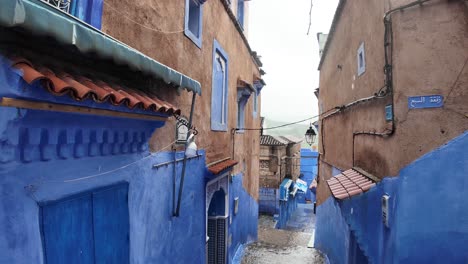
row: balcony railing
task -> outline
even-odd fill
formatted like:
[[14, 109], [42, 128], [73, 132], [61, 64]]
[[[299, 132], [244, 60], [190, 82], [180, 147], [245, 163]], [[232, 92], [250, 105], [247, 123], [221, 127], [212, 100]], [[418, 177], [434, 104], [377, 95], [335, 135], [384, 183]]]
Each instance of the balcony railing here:
[[70, 13], [71, 9], [71, 5], [73, 0], [40, 0], [44, 2], [45, 2], [54, 7], [64, 12], [69, 13]]

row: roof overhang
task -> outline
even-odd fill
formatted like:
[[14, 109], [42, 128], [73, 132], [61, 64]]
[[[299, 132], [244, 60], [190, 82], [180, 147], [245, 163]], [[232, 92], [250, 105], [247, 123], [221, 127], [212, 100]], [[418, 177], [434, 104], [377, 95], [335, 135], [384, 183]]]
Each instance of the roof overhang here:
[[86, 54], [95, 54], [98, 58], [103, 59], [111, 60], [117, 65], [127, 65], [130, 69], [144, 73], [161, 80], [176, 87], [188, 90], [201, 95], [201, 86], [199, 82], [181, 73], [162, 64], [131, 47], [123, 43], [82, 21], [43, 2], [35, 0], [0, 0], [0, 26], [8, 28], [21, 28], [32, 34], [51, 37], [55, 40], [62, 44], [75, 46], [79, 52]]

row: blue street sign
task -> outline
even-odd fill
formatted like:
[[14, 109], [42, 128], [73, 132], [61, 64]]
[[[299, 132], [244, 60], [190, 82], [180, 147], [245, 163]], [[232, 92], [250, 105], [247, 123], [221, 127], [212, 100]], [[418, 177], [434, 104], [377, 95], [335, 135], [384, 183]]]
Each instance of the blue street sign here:
[[443, 96], [441, 95], [431, 95], [427, 96], [420, 96], [408, 97], [408, 108], [411, 109], [433, 108], [438, 108], [443, 107]]

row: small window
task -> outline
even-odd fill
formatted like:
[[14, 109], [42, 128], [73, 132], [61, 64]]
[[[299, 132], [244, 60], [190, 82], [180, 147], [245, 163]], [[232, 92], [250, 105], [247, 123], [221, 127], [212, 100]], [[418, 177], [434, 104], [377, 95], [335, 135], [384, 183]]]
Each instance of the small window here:
[[83, 21], [93, 26], [98, 29], [101, 29], [102, 16], [103, 6], [103, 1], [81, 0], [40, 0], [66, 13], [70, 14]]
[[361, 43], [360, 47], [359, 47], [357, 55], [358, 71], [358, 76], [362, 75], [365, 71], [366, 69], [365, 52], [365, 48], [364, 43]]
[[245, 127], [245, 108], [248, 102], [248, 100], [251, 95], [252, 91], [247, 87], [238, 87], [237, 93], [238, 107], [237, 124], [238, 132], [243, 132], [243, 131]]
[[243, 131], [245, 122], [245, 105], [246, 103], [242, 100], [238, 102], [238, 113], [237, 124], [237, 128], [240, 130], [238, 131]]
[[244, 0], [238, 0], [237, 17], [239, 23], [242, 28], [244, 28], [244, 14], [245, 4]]
[[254, 103], [253, 112], [253, 117], [257, 117], [258, 109], [258, 92], [254, 92], [254, 100], [253, 105]]
[[184, 31], [186, 36], [190, 39], [201, 49], [202, 43], [202, 5], [199, 1], [195, 0], [186, 0], [185, 21], [185, 29]]
[[211, 108], [211, 129], [215, 131], [227, 131], [227, 127], [228, 95], [228, 59], [227, 55], [216, 40], [214, 41], [213, 58], [212, 97]]

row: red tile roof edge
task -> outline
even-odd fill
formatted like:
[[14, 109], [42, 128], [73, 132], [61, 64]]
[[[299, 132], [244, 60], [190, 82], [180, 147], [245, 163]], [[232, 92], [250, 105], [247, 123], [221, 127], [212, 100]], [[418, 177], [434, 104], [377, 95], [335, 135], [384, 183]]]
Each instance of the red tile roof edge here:
[[213, 165], [209, 167], [208, 168], [209, 171], [214, 174], [218, 174], [223, 171], [234, 166], [238, 164], [238, 161], [236, 161], [232, 159], [228, 159], [228, 160], [223, 161]]
[[353, 169], [350, 169], [343, 172], [339, 175], [331, 178], [327, 181], [327, 183], [333, 196], [337, 199], [341, 200], [353, 197], [353, 196], [358, 195], [367, 191], [377, 184], [365, 175]]
[[154, 96], [152, 96], [136, 89], [125, 89], [117, 85], [110, 85], [102, 81], [98, 80], [93, 81], [83, 76], [74, 76], [67, 73], [54, 71], [45, 67], [35, 66], [30, 62], [23, 58], [14, 58], [11, 66], [16, 69], [21, 70], [23, 74], [22, 78], [29, 84], [37, 82], [55, 96], [61, 96], [67, 94], [74, 99], [78, 101], [82, 101], [91, 98], [98, 103], [109, 103], [116, 106], [124, 104], [130, 109], [138, 108], [143, 110], [170, 115], [175, 114], [180, 115], [181, 110], [170, 104]]

